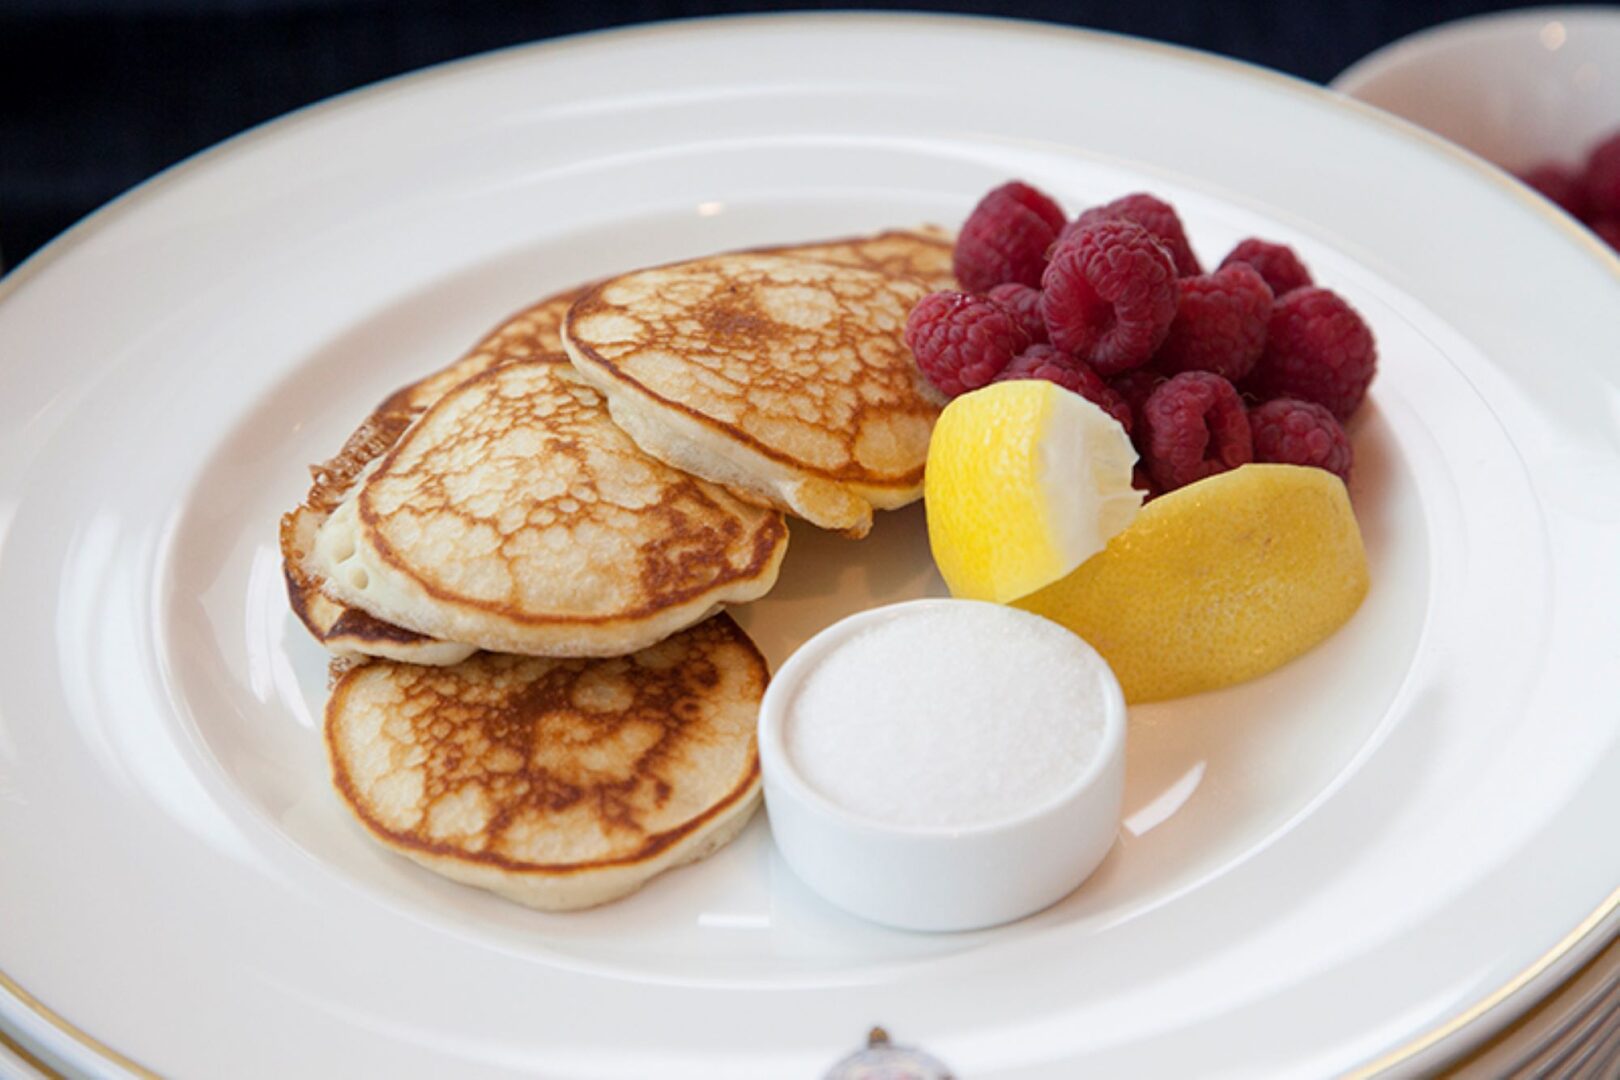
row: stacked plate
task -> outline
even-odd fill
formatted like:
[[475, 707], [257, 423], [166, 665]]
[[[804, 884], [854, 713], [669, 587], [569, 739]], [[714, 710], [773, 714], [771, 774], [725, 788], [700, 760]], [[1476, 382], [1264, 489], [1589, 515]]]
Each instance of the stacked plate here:
[[1462, 1080], [1494, 1080], [1501, 1077], [1557, 1077], [1569, 1080], [1610, 1080], [1620, 1072], [1620, 942], [1614, 942], [1575, 977], [1533, 1007], [1529, 1013], [1458, 1064], [1456, 1075]]
[[[1620, 322], [1620, 262], [1554, 210], [1472, 156], [1317, 88], [1222, 60], [1107, 36], [966, 19], [838, 16], [727, 20], [591, 36], [455, 64], [306, 110], [179, 167], [93, 217], [0, 283], [0, 877], [0, 1022], [40, 1058], [79, 1074], [676, 1077], [815, 1077], [878, 1023], [969, 1076], [1417, 1074], [1476, 1050], [1597, 955], [1620, 922], [1620, 720], [1614, 701], [1620, 535]], [[1374, 581], [1359, 615], [1323, 648], [1253, 684], [1132, 711], [1124, 830], [1096, 878], [1052, 909], [1007, 927], [959, 935], [906, 934], [868, 926], [824, 906], [780, 864], [763, 819], [720, 854], [601, 910], [544, 916], [433, 877], [368, 845], [329, 791], [318, 721], [326, 668], [285, 609], [273, 526], [353, 420], [394, 387], [443, 364], [511, 311], [566, 285], [702, 252], [960, 220], [981, 192], [1016, 175], [1078, 207], [1146, 188], [1176, 203], [1207, 263], [1248, 235], [1285, 241], [1366, 316], [1381, 343], [1381, 370], [1357, 429], [1356, 501]], [[856, 544], [798, 529], [776, 592], [739, 613], [774, 668], [815, 631], [853, 610], [939, 591], [916, 507]]]
[[[1333, 89], [1416, 123], [1503, 168], [1520, 172], [1549, 161], [1577, 168], [1589, 147], [1620, 130], [1620, 12], [1599, 8], [1542, 8], [1467, 19], [1436, 27], [1390, 45], [1356, 63], [1333, 81]], [[1471, 1060], [1462, 1075], [1485, 1078], [1509, 1075], [1608, 1077], [1620, 1074], [1620, 945], [1612, 945], [1579, 974]]]

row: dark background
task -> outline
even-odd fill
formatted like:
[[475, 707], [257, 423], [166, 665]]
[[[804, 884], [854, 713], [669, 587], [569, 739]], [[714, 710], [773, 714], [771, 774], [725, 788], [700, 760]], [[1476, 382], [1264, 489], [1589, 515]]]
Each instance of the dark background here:
[[502, 46], [597, 28], [682, 17], [768, 10], [875, 7], [981, 13], [1038, 19], [1159, 39], [1221, 53], [1324, 82], [1369, 51], [1419, 28], [1474, 13], [1528, 5], [1458, 0], [1425, 4], [1378, 0], [1105, 0], [794, 5], [662, 0], [554, 3], [508, 0], [0, 0], [0, 259], [12, 266], [89, 212], [155, 172], [236, 132], [323, 97], [416, 68]]

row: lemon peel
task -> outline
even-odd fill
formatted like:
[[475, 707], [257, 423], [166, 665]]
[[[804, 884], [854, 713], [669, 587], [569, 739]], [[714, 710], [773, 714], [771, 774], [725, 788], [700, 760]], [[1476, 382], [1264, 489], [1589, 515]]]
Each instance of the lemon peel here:
[[1288, 465], [1248, 465], [1194, 483], [1155, 499], [1101, 552], [1062, 579], [1018, 601], [1015, 605], [1057, 621], [1087, 640], [1111, 665], [1129, 702], [1139, 703], [1184, 695], [1238, 683], [1269, 672], [1317, 645], [1350, 619], [1366, 595], [1370, 579], [1361, 537], [1344, 484], [1325, 470]]

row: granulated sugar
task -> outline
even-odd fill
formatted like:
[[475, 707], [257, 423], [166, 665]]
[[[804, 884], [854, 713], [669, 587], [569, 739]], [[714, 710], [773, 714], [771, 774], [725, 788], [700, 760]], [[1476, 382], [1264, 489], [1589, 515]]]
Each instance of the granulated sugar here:
[[1098, 750], [1105, 707], [1102, 660], [1069, 631], [1036, 615], [999, 605], [964, 601], [913, 610], [862, 630], [821, 658], [790, 705], [784, 732], [789, 755], [801, 776], [822, 796], [856, 814], [885, 823], [912, 826], [966, 827], [1008, 820], [1050, 802], [1079, 775]]

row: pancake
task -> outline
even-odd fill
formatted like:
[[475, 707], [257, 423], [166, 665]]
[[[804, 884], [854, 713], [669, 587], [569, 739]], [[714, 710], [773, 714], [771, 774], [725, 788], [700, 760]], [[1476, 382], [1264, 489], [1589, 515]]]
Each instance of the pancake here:
[[724, 613], [632, 656], [602, 660], [564, 660], [482, 654], [455, 666], [435, 668], [389, 662], [362, 664], [341, 677], [327, 706], [325, 732], [335, 788], [375, 840], [435, 872], [535, 908], [563, 911], [596, 905], [628, 894], [662, 871], [706, 856], [739, 833], [761, 800], [755, 723], [768, 672], [759, 651]]
[[613, 419], [652, 457], [819, 525], [857, 537], [870, 530], [874, 509], [894, 509], [920, 498], [929, 435], [944, 399], [922, 376], [902, 339], [906, 316], [929, 288], [919, 279], [811, 257], [803, 249], [718, 256], [626, 274], [597, 285], [572, 304], [564, 324], [563, 343], [578, 373], [605, 396]]
[[[285, 578], [292, 609], [313, 636], [340, 658], [373, 656], [426, 664], [453, 664], [471, 655], [477, 647], [466, 643], [443, 641], [389, 621], [335, 597], [311, 562], [317, 532], [355, 486], [358, 479], [394, 446], [404, 432], [433, 404], [464, 381], [500, 365], [562, 355], [561, 326], [569, 306], [586, 290], [581, 287], [548, 298], [513, 316], [451, 365], [391, 394], [356, 430], [334, 458], [312, 469], [313, 482], [304, 503], [282, 518], [280, 536]], [[944, 230], [924, 227], [768, 250], [777, 254], [810, 258], [918, 280], [931, 289], [952, 287], [952, 238]]]
[[473, 645], [439, 641], [388, 622], [334, 598], [323, 589], [324, 579], [307, 564], [317, 530], [353, 487], [358, 477], [397, 442], [400, 436], [426, 409], [460, 383], [493, 367], [561, 352], [560, 329], [566, 310], [582, 291], [576, 288], [540, 301], [509, 319], [452, 364], [391, 394], [364, 420], [333, 459], [311, 469], [312, 485], [304, 503], [283, 517], [279, 534], [287, 590], [292, 609], [313, 636], [339, 657], [375, 656], [426, 664], [454, 664], [477, 651]]
[[456, 387], [429, 408], [361, 480], [318, 530], [308, 565], [324, 579], [325, 592], [380, 619], [427, 636], [493, 651], [548, 656], [617, 656], [640, 649], [705, 618], [722, 603], [748, 601], [773, 586], [788, 538], [780, 515], [648, 457], [609, 419], [599, 394], [581, 382], [562, 355], [493, 367]]
[[954, 237], [948, 232], [935, 226], [922, 226], [914, 229], [891, 230], [869, 236], [757, 249], [758, 253], [786, 255], [869, 270], [889, 275], [916, 279], [931, 291], [958, 288], [953, 269]]

